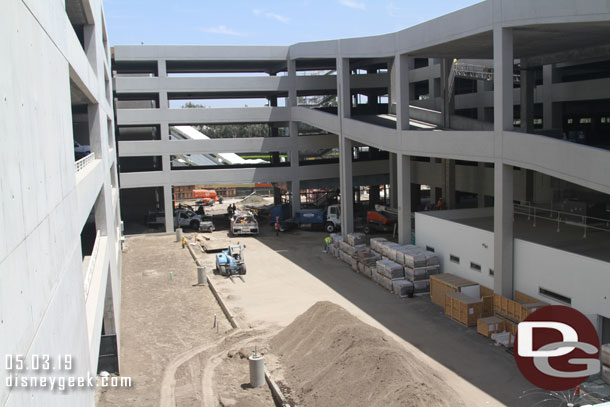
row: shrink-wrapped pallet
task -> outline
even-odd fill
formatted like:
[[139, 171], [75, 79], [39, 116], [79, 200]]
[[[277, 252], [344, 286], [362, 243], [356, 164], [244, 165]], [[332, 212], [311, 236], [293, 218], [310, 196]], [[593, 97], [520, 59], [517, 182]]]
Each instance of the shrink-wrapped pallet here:
[[392, 280], [392, 289], [393, 293], [401, 297], [413, 296], [414, 288], [413, 283], [404, 279]]
[[378, 260], [376, 264], [377, 270], [378, 273], [390, 279], [400, 279], [404, 278], [404, 273], [403, 266], [390, 260]]
[[371, 279], [374, 272], [375, 274], [376, 272], [376, 267], [367, 265], [364, 265], [362, 274]]
[[366, 237], [363, 233], [359, 233], [355, 232], [353, 233], [348, 233], [346, 239], [347, 243], [351, 245], [352, 246], [362, 245], [366, 244]]
[[438, 266], [441, 264], [437, 255], [431, 252], [427, 251], [425, 251], [426, 261], [426, 266], [430, 267], [431, 266]]
[[358, 251], [357, 255], [360, 261], [366, 264], [371, 265], [375, 265], [377, 260], [381, 259], [381, 257], [376, 253], [372, 251], [367, 249], [368, 250], [364, 250]]
[[426, 255], [424, 251], [414, 246], [410, 246], [404, 254], [404, 265], [413, 269], [417, 268], [426, 267]]
[[395, 253], [394, 248], [401, 245], [397, 244], [399, 243], [389, 242], [384, 242], [382, 246], [382, 255], [390, 259], [395, 259]]
[[357, 266], [358, 262], [356, 257], [352, 257], [351, 260], [351, 267], [353, 271], [357, 272], [358, 270]]
[[413, 282], [414, 281], [425, 280], [429, 279], [428, 273], [425, 267], [412, 269], [413, 268], [406, 267], [404, 268], [405, 278], [408, 280]]
[[430, 291], [430, 280], [418, 280], [420, 281], [415, 281], [413, 282], [414, 288], [414, 292], [418, 294], [421, 293], [425, 293]]
[[381, 254], [382, 252], [382, 244], [388, 240], [382, 237], [375, 237], [370, 239], [370, 243], [371, 249]]
[[378, 284], [387, 290], [391, 292], [392, 290], [392, 280], [391, 280], [378, 272], [373, 274], [374, 278], [373, 278], [377, 283]]

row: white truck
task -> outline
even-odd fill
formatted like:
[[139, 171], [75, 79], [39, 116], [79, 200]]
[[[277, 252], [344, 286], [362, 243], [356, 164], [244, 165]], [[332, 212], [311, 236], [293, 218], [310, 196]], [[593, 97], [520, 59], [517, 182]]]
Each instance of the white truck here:
[[237, 210], [233, 215], [231, 219], [230, 231], [232, 235], [247, 235], [245, 234], [257, 235], [259, 232], [259, 226], [257, 221], [253, 213], [249, 211]]
[[198, 231], [200, 226], [203, 221], [202, 216], [189, 209], [179, 209], [174, 211], [174, 227], [178, 227], [182, 228], [187, 227]]

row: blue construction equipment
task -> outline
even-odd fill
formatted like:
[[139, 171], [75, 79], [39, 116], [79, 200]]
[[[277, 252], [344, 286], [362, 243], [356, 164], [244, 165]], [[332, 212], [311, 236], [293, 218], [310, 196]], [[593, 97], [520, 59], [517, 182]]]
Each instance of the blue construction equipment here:
[[284, 231], [297, 227], [308, 227], [312, 229], [317, 228], [325, 230], [328, 233], [333, 233], [340, 228], [340, 205], [333, 205], [329, 206], [325, 209], [302, 209], [296, 211], [294, 217], [291, 217], [291, 209], [290, 205], [285, 204], [274, 206], [270, 211], [270, 222], [272, 225], [278, 220], [280, 224], [280, 231]]
[[216, 254], [216, 269], [219, 275], [230, 277], [236, 275], [246, 275], [246, 267], [243, 254], [246, 245], [229, 245], [228, 249], [224, 250], [220, 253]]

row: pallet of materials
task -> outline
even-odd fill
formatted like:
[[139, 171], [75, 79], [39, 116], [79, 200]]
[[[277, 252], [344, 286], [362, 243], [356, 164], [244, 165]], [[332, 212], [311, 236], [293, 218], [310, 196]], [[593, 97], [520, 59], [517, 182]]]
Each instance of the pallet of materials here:
[[493, 290], [481, 285], [480, 288], [480, 295], [483, 302], [483, 307], [482, 314], [482, 318], [494, 316], [494, 309], [493, 304], [494, 294]]
[[352, 246], [365, 245], [366, 243], [366, 236], [362, 233], [351, 233], [347, 234], [346, 239], [347, 243]]
[[426, 280], [430, 279], [430, 276], [440, 274], [440, 266], [436, 265], [437, 266], [429, 266], [418, 268], [413, 269], [408, 267], [404, 267], [405, 277], [410, 281]]
[[495, 293], [493, 301], [494, 307], [494, 312], [499, 313], [517, 321], [522, 321], [533, 312], [538, 309], [548, 305], [548, 303], [537, 301], [537, 302], [522, 304], [502, 296], [499, 294]]
[[400, 279], [396, 280], [392, 280], [392, 292], [400, 297], [412, 297], [414, 293], [414, 287], [413, 283], [405, 279]]
[[446, 294], [445, 301], [445, 314], [457, 321], [468, 327], [477, 325], [477, 320], [481, 318], [482, 307], [482, 303], [481, 299], [470, 297], [460, 292], [450, 292]]
[[379, 273], [379, 269], [378, 271], [373, 273], [373, 278], [372, 278], [376, 283], [384, 288], [388, 291], [392, 292], [393, 284], [393, 280], [388, 278], [384, 275]]
[[363, 275], [364, 275], [370, 279], [372, 279], [373, 272], [374, 273], [376, 273], [376, 267], [374, 266], [370, 266], [365, 264], [363, 270]]
[[375, 266], [377, 261], [381, 259], [381, 256], [374, 252], [368, 249], [366, 250], [362, 250], [357, 253], [358, 261], [368, 265], [371, 266]]
[[519, 322], [499, 313], [495, 313], [495, 315], [494, 316], [502, 320], [504, 324], [504, 330], [511, 333], [512, 335], [516, 335]]
[[383, 249], [382, 248], [383, 243], [388, 242], [386, 238], [380, 237], [375, 237], [370, 239], [370, 245], [371, 249], [379, 254], [382, 254]]
[[458, 292], [463, 292], [467, 295], [473, 298], [480, 298], [480, 286], [476, 283], [449, 273], [443, 273], [430, 276], [430, 294], [432, 302], [442, 307], [445, 307], [445, 297], [447, 293]]
[[430, 280], [418, 280], [412, 282], [414, 287], [414, 293], [417, 294], [429, 293], [430, 291]]
[[512, 348], [514, 345], [514, 335], [509, 332], [505, 331], [504, 332], [494, 333], [491, 336], [491, 338], [496, 344], [501, 345], [508, 348]]
[[403, 266], [390, 260], [378, 260], [376, 263], [377, 273], [382, 275], [387, 278], [391, 280], [396, 279], [404, 279], [404, 271]]
[[501, 332], [505, 330], [504, 321], [500, 318], [492, 316], [488, 317], [481, 318], [477, 320], [477, 332], [482, 335], [490, 338], [493, 333]]

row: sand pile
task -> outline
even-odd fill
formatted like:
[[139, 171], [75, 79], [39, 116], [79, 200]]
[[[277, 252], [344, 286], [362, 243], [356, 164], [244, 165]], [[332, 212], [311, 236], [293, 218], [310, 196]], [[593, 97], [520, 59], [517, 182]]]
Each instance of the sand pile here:
[[268, 204], [264, 197], [260, 197], [262, 196], [255, 194], [257, 193], [252, 193], [243, 199], [237, 202], [237, 205], [246, 206], [260, 206]]
[[464, 406], [462, 402], [454, 391], [437, 377], [431, 369], [417, 360], [399, 344], [379, 330], [362, 322], [338, 305], [328, 302], [318, 302], [275, 336], [271, 343], [274, 353], [279, 355], [287, 384], [291, 389], [298, 406], [383, 406]]

